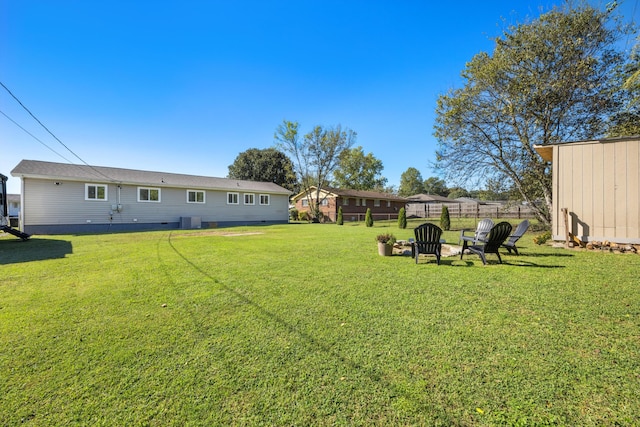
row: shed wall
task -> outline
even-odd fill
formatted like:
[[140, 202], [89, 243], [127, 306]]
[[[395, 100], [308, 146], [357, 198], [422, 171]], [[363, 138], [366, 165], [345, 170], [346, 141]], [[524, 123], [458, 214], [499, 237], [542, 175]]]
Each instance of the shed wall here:
[[635, 140], [574, 143], [554, 146], [553, 160], [554, 206], [553, 229], [554, 239], [565, 240], [565, 223], [561, 208], [567, 208], [569, 213], [569, 231], [584, 241], [602, 241], [607, 240], [619, 243], [640, 243], [640, 140]]

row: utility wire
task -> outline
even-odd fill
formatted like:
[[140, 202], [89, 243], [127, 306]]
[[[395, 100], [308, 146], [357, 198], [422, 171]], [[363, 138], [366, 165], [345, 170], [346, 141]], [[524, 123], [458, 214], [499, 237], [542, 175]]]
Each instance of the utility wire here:
[[[117, 181], [112, 178], [106, 175], [94, 167], [90, 165], [79, 156], [65, 144], [43, 124], [7, 87], [0, 80], [0, 84], [27, 113], [39, 124], [59, 143], [68, 151], [72, 154], [84, 164], [94, 171], [96, 173], [106, 178], [111, 181]], [[70, 162], [69, 163], [73, 164], [73, 162], [66, 160]], [[8, 117], [5, 113], [5, 117], [9, 118]], [[10, 120], [15, 123], [11, 118]]]
[[70, 163], [74, 163], [56, 151], [23, 127], [13, 119], [1, 110], [0, 109], [0, 114], [4, 115], [4, 116], [19, 128], [29, 135], [41, 144], [51, 151], [65, 160]]

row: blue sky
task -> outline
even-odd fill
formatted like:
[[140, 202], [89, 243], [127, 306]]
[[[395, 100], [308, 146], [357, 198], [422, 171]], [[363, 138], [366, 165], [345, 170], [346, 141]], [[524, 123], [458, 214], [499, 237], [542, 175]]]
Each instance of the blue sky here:
[[[383, 162], [388, 183], [398, 186], [401, 174], [409, 167], [416, 167], [425, 179], [436, 174], [430, 168], [438, 144], [432, 134], [437, 96], [461, 85], [460, 72], [476, 52], [493, 50], [493, 38], [500, 35], [507, 25], [538, 16], [559, 1], [494, 0], [478, 1], [275, 1], [23, 1], [0, 0], [0, 80], [68, 147], [88, 164], [211, 176], [225, 176], [238, 153], [251, 148], [271, 148], [275, 129], [285, 119], [299, 122], [304, 133], [316, 125], [348, 127], [358, 133], [357, 144]], [[0, 114], [0, 173], [7, 175], [23, 159], [67, 162]], [[52, 149], [74, 163], [82, 163], [35, 122], [4, 89], [0, 88], [0, 110]], [[624, 0], [619, 10], [625, 20], [638, 22], [640, 11], [638, 0]], [[8, 192], [19, 193], [19, 179], [9, 177]], [[633, 38], [623, 44], [631, 49]], [[596, 7], [607, 2], [591, 1]]]

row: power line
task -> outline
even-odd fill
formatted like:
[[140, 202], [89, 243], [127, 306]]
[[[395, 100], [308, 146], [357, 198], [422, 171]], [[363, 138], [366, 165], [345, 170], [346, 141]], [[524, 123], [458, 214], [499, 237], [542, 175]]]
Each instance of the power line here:
[[41, 144], [51, 151], [65, 160], [70, 163], [74, 163], [56, 151], [41, 140], [27, 130], [18, 123], [13, 119], [1, 110], [0, 109], [0, 114], [4, 115], [4, 116], [19, 128], [22, 130]]
[[[112, 178], [106, 175], [94, 167], [90, 165], [85, 161], [65, 144], [42, 123], [4, 84], [0, 80], [0, 84], [27, 113], [43, 128], [59, 143], [68, 151], [72, 154], [84, 164], [94, 171], [96, 173], [106, 178], [111, 181], [117, 181]], [[10, 118], [6, 114], [2, 113], [5, 117]], [[66, 159], [69, 163], [73, 164], [74, 163]], [[9, 119], [13, 122], [17, 125], [16, 122], [11, 119]], [[18, 125], [21, 129], [25, 129]]]

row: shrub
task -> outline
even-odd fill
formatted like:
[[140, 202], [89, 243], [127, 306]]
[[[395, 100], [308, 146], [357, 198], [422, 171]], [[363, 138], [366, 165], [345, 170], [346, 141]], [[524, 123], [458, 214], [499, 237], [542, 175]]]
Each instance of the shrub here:
[[442, 209], [440, 221], [440, 226], [443, 230], [447, 231], [450, 230], [450, 217], [448, 208], [445, 204], [444, 206], [443, 204]]
[[373, 225], [373, 220], [370, 208], [367, 208], [365, 219], [365, 225], [368, 227], [372, 227]]
[[395, 236], [392, 234], [387, 233], [383, 234], [380, 234], [376, 236], [376, 241], [380, 243], [384, 243], [390, 245], [391, 245], [395, 244], [396, 240]]
[[548, 231], [536, 236], [533, 238], [533, 242], [538, 245], [540, 245], [545, 244], [550, 238], [551, 240], [551, 233]]
[[293, 208], [289, 211], [289, 219], [293, 221], [298, 220], [299, 216], [299, 213], [297, 209]]
[[304, 211], [299, 211], [298, 214], [298, 220], [303, 221], [307, 221], [309, 220], [309, 216], [308, 212]]
[[407, 222], [406, 211], [404, 207], [402, 207], [399, 212], [398, 219], [398, 227], [401, 229], [406, 229], [407, 225]]
[[343, 211], [341, 205], [338, 209], [337, 219], [336, 221], [337, 225], [343, 225]]

